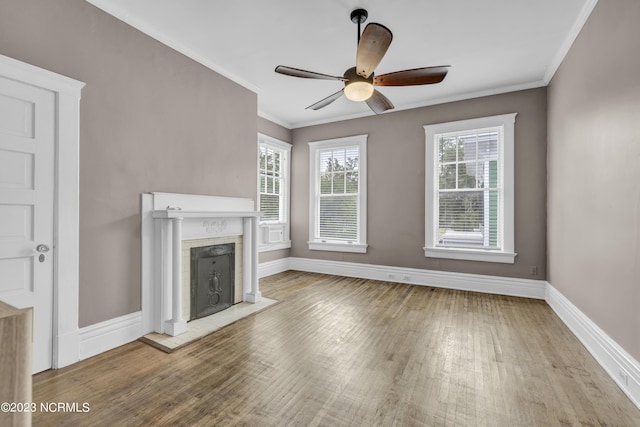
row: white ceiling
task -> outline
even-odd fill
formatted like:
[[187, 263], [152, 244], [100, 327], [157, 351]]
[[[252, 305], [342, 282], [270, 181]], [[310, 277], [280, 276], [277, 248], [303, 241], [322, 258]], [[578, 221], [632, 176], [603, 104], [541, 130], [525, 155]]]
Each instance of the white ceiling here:
[[351, 102], [344, 97], [319, 111], [305, 110], [307, 106], [341, 89], [344, 85], [338, 81], [303, 79], [280, 75], [273, 71], [278, 64], [339, 76], [355, 64], [357, 26], [350, 21], [350, 12], [359, 7], [369, 11], [369, 22], [379, 22], [393, 31], [393, 42], [376, 71], [378, 75], [398, 70], [429, 66], [452, 65], [445, 81], [437, 85], [378, 88], [399, 110], [485, 95], [543, 86], [548, 83], [598, 0], [329, 0], [317, 1], [281, 0], [86, 0], [156, 39], [257, 93], [259, 115], [290, 128], [372, 115], [366, 104]]

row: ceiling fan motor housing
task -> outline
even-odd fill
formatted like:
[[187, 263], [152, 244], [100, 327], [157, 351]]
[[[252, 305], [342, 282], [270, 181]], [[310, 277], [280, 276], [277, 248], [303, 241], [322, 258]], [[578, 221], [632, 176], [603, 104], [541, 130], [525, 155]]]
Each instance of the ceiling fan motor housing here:
[[373, 85], [374, 76], [374, 72], [367, 78], [364, 77], [360, 75], [356, 72], [356, 67], [352, 67], [345, 71], [344, 75], [344, 79], [345, 77], [349, 81], [345, 83], [348, 84], [354, 82], [366, 82]]
[[372, 95], [374, 90], [373, 85], [374, 74], [372, 73], [368, 78], [358, 75], [356, 71], [356, 67], [353, 67], [345, 71], [344, 78], [349, 79], [345, 83], [344, 93], [347, 98], [353, 101], [358, 102], [366, 100]]

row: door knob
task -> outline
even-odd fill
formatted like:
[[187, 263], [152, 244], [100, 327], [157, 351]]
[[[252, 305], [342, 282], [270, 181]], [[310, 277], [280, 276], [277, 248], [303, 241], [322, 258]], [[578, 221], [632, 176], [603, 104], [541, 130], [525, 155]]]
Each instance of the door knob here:
[[48, 252], [50, 249], [48, 245], [42, 244], [40, 244], [36, 246], [36, 251], [42, 253]]

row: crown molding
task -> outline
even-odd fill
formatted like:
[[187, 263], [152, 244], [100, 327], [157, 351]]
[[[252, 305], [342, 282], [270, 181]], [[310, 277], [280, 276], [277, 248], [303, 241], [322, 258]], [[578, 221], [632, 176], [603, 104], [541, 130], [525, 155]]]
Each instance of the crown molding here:
[[560, 45], [545, 74], [544, 77], [545, 86], [549, 84], [558, 69], [581, 31], [596, 5], [599, 0], [587, 0], [581, 11], [562, 44]]

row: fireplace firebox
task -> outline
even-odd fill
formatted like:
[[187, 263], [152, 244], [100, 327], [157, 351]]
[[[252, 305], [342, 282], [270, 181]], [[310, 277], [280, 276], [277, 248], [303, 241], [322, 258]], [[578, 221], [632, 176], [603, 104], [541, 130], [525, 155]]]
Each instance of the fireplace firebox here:
[[201, 318], [215, 313], [230, 307], [234, 302], [235, 252], [235, 244], [231, 243], [193, 248], [191, 250], [191, 311], [190, 320]]

